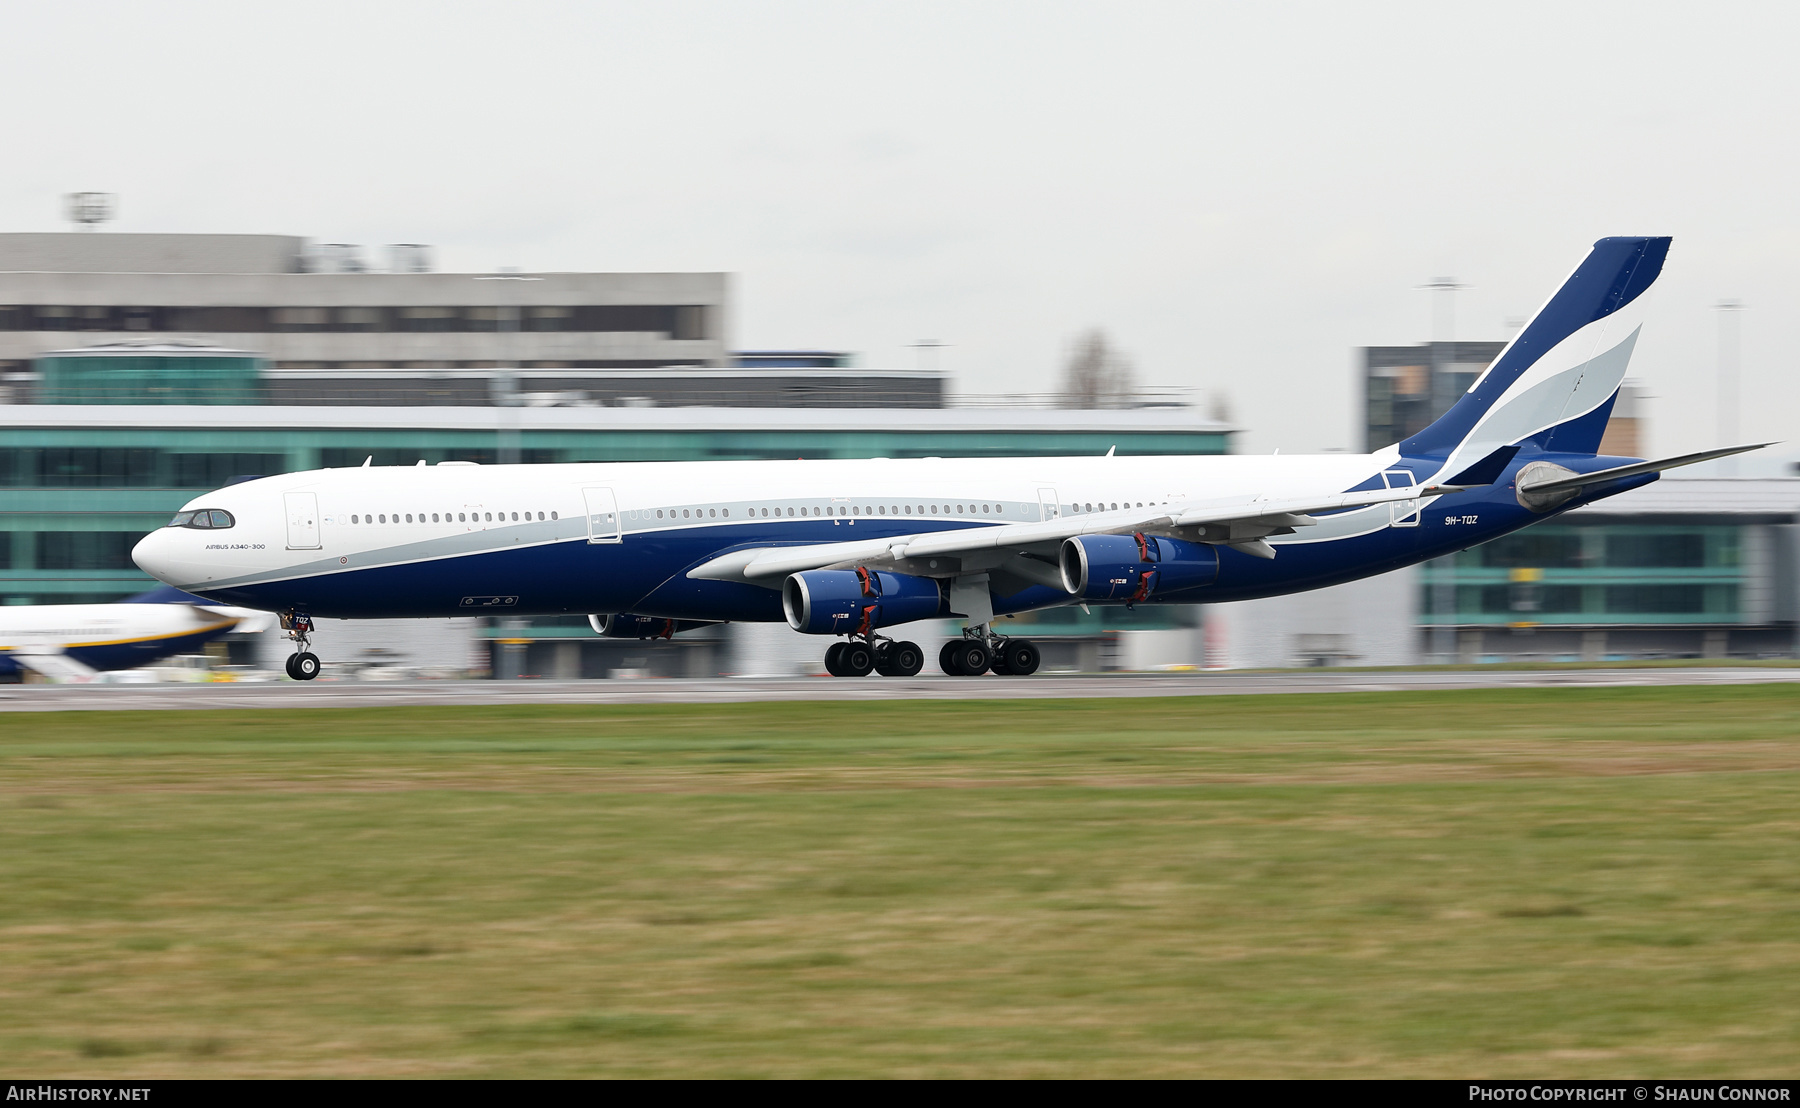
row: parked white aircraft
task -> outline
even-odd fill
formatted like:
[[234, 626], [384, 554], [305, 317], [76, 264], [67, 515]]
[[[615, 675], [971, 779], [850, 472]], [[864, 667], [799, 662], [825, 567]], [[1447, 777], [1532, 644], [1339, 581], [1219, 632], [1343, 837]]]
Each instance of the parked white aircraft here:
[[98, 672], [139, 667], [177, 654], [198, 652], [209, 642], [231, 632], [264, 632], [274, 625], [276, 617], [271, 613], [221, 605], [165, 587], [117, 603], [73, 605], [28, 605], [0, 607], [0, 675], [15, 675], [26, 669], [57, 681], [91, 681]]
[[163, 581], [217, 601], [278, 612], [298, 647], [288, 672], [310, 680], [320, 663], [307, 647], [313, 618], [588, 613], [600, 633], [647, 637], [718, 621], [786, 621], [798, 632], [843, 638], [825, 654], [834, 676], [915, 675], [925, 662], [917, 645], [883, 636], [880, 629], [923, 619], [962, 615], [969, 626], [938, 658], [947, 674], [1031, 674], [1039, 662], [1032, 643], [996, 631], [996, 616], [1075, 603], [1206, 603], [1298, 592], [1372, 575], [1458, 551], [1655, 479], [1661, 470], [1751, 447], [1738, 447], [1652, 462], [1596, 454], [1671, 240], [1666, 238], [1603, 238], [1525, 328], [1441, 419], [1404, 441], [1367, 455], [854, 460], [356, 468], [303, 472], [240, 483], [199, 498], [134, 549], [136, 563]]

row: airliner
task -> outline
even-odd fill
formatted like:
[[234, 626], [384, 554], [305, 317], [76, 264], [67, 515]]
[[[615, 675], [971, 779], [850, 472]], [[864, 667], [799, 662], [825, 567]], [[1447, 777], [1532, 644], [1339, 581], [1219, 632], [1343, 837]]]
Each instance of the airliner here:
[[925, 665], [920, 647], [886, 632], [916, 621], [960, 616], [967, 624], [937, 659], [947, 675], [1028, 675], [1039, 667], [1035, 644], [1003, 632], [1000, 617], [1064, 605], [1202, 603], [1265, 597], [1331, 586], [1452, 553], [1655, 480], [1662, 470], [1754, 448], [1747, 445], [1652, 461], [1596, 453], [1672, 240], [1665, 237], [1604, 238], [1442, 418], [1403, 441], [1366, 455], [951, 458], [507, 465], [331, 468], [247, 481], [199, 497], [134, 548], [134, 561], [160, 580], [213, 601], [277, 613], [295, 647], [289, 674], [311, 680], [320, 664], [310, 645], [315, 619], [586, 614], [600, 634], [651, 638], [726, 621], [785, 621], [796, 631], [834, 640], [823, 661], [834, 677], [915, 676]]
[[197, 652], [210, 642], [231, 632], [261, 632], [273, 627], [276, 618], [268, 612], [225, 606], [164, 586], [112, 604], [30, 605], [0, 607], [0, 676], [22, 676], [27, 670], [54, 681], [91, 682], [100, 672], [136, 668], [177, 654]]

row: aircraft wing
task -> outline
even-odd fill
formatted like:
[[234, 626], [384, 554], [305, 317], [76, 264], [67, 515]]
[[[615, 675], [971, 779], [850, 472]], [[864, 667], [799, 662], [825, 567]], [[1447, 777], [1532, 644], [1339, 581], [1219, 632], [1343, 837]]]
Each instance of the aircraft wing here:
[[688, 571], [689, 579], [742, 581], [771, 585], [791, 573], [837, 566], [913, 563], [909, 568], [928, 569], [931, 557], [959, 558], [993, 551], [1059, 543], [1068, 538], [1090, 534], [1126, 534], [1138, 531], [1177, 534], [1200, 541], [1228, 545], [1259, 557], [1272, 558], [1276, 552], [1263, 539], [1317, 523], [1308, 513], [1414, 500], [1461, 491], [1463, 487], [1442, 484], [1294, 497], [1223, 501], [1192, 501], [1061, 517], [1043, 521], [955, 529], [848, 542], [745, 549], [722, 555]]
[[86, 682], [95, 677], [98, 672], [60, 651], [46, 651], [14, 650], [7, 655], [16, 663], [54, 681]]

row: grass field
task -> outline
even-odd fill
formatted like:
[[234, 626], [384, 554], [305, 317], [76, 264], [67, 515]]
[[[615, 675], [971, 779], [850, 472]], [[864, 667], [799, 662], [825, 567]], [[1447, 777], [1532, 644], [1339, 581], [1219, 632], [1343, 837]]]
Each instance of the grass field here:
[[1790, 1076], [1800, 1065], [1800, 690], [1749, 686], [980, 703], [769, 703], [678, 708], [455, 708], [0, 716], [0, 1064], [12, 1076], [441, 1075]]

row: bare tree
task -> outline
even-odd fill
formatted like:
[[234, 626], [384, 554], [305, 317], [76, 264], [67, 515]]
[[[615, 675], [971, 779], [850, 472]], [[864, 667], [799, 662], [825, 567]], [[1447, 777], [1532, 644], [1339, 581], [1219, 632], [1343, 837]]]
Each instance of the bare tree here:
[[1081, 334], [1074, 340], [1064, 371], [1062, 401], [1063, 407], [1080, 409], [1118, 408], [1128, 406], [1134, 394], [1133, 368], [1129, 360], [1111, 345], [1103, 330], [1095, 328]]

